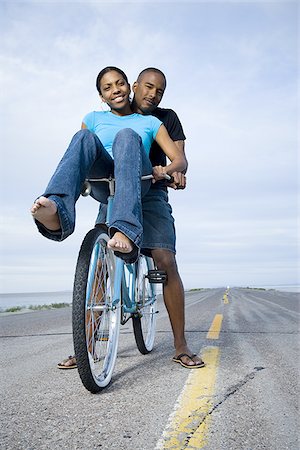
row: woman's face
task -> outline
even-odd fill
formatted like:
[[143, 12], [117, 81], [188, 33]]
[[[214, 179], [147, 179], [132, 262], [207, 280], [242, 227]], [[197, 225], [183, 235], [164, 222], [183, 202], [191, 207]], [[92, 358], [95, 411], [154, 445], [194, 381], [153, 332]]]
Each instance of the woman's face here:
[[100, 96], [103, 101], [109, 105], [112, 110], [118, 110], [123, 108], [129, 105], [130, 85], [124, 79], [121, 74], [115, 71], [110, 71], [105, 74], [102, 78], [100, 82], [100, 89], [101, 93]]

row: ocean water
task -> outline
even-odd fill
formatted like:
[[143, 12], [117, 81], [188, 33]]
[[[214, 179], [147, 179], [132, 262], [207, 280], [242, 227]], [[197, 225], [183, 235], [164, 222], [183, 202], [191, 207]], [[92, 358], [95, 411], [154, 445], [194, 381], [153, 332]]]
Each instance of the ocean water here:
[[[13, 307], [19, 306], [23, 308], [27, 308], [31, 305], [48, 305], [54, 303], [72, 303], [72, 291], [60, 291], [58, 292], [47, 292], [25, 293], [0, 293], [0, 312], [8, 308]], [[254, 287], [259, 287], [267, 289], [274, 289], [278, 291], [291, 292], [296, 292], [300, 293], [300, 285], [281, 285], [279, 286], [251, 286]], [[161, 293], [158, 289], [157, 294]]]
[[263, 286], [256, 286], [254, 287], [259, 287], [267, 289], [274, 289], [278, 291], [289, 292], [293, 292], [300, 293], [300, 285], [279, 285], [273, 286], [269, 285], [265, 286], [265, 285]]
[[54, 303], [72, 303], [72, 291], [61, 291], [59, 292], [48, 292], [26, 293], [16, 293], [0, 294], [0, 311], [12, 307], [18, 306], [26, 308], [32, 305], [48, 305]]

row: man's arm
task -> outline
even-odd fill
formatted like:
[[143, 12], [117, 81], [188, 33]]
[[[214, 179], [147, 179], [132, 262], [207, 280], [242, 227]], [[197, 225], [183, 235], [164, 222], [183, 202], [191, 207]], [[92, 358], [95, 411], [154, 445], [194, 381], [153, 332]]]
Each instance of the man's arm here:
[[156, 181], [163, 179], [166, 173], [170, 175], [175, 172], [180, 172], [186, 169], [186, 160], [185, 156], [183, 152], [179, 150], [175, 143], [170, 137], [164, 125], [160, 123], [160, 126], [154, 139], [165, 154], [168, 159], [170, 163], [165, 166], [159, 165], [153, 167], [153, 176]]
[[185, 189], [186, 185], [186, 176], [185, 176], [188, 166], [188, 162], [186, 158], [185, 151], [185, 141], [183, 140], [174, 141], [174, 142], [178, 150], [183, 154], [186, 161], [186, 168], [184, 171], [180, 172], [176, 172], [172, 173], [173, 179], [174, 177], [174, 183], [168, 185], [174, 189]]

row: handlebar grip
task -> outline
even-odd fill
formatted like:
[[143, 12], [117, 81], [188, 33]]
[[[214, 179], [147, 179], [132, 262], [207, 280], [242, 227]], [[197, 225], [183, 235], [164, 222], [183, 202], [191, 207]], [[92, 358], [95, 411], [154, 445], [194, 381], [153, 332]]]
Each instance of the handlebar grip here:
[[[167, 174], [166, 175], [165, 177], [167, 181], [167, 185], [172, 185], [170, 184], [174, 183], [174, 177]], [[184, 187], [179, 185], [180, 184], [176, 184], [177, 188], [177, 190], [184, 189]]]
[[174, 181], [174, 177], [167, 174], [164, 175], [166, 176], [164, 176], [168, 183], [168, 184], [172, 184]]
[[[164, 174], [164, 177], [167, 183], [167, 185], [174, 183], [174, 177], [168, 174]], [[147, 180], [152, 179], [154, 178], [152, 174], [151, 174], [140, 177], [143, 180]], [[177, 186], [177, 189], [184, 189], [183, 187], [179, 186]]]

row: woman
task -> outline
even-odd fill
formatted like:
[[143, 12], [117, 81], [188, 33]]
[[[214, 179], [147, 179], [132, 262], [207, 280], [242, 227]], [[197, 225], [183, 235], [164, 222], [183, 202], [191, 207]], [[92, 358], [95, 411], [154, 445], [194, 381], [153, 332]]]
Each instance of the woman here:
[[[50, 181], [43, 196], [39, 197], [31, 208], [31, 212], [40, 232], [46, 237], [59, 241], [64, 239], [74, 231], [75, 223], [75, 204], [80, 194], [83, 182], [87, 178], [108, 176], [113, 173], [116, 180], [116, 188], [113, 211], [109, 231], [110, 236], [109, 247], [127, 262], [136, 261], [142, 238], [142, 221], [141, 198], [150, 187], [150, 183], [143, 183], [141, 187], [141, 175], [153, 173], [154, 181], [163, 179], [166, 173], [180, 172], [186, 168], [185, 158], [179, 152], [161, 122], [153, 116], [144, 116], [132, 113], [129, 100], [130, 88], [127, 77], [123, 71], [115, 67], [107, 67], [98, 74], [96, 85], [101, 98], [112, 109], [107, 112], [92, 112], [83, 119], [82, 130], [76, 133]], [[159, 166], [152, 168], [149, 158], [150, 146], [155, 139], [171, 162], [165, 167]], [[107, 187], [99, 183], [92, 190], [92, 195], [97, 201], [107, 202]]]

